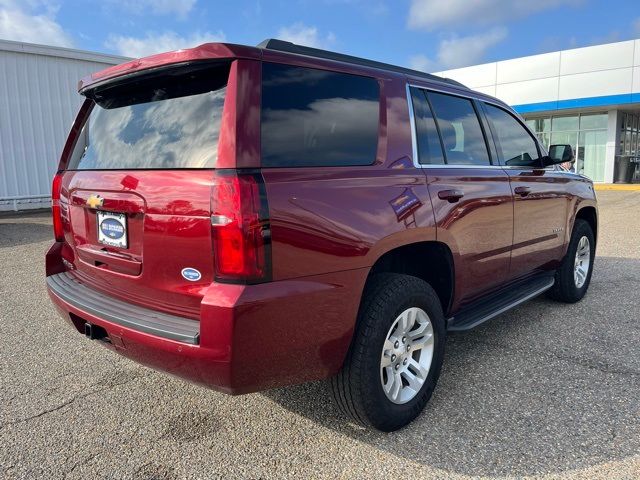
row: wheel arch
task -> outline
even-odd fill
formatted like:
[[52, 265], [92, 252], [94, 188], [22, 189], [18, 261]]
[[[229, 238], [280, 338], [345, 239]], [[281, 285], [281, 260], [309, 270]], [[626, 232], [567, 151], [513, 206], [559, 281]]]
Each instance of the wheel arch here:
[[575, 219], [581, 219], [586, 221], [590, 226], [594, 234], [594, 238], [597, 245], [598, 222], [597, 211], [595, 207], [591, 206], [585, 206], [576, 211]]
[[436, 241], [423, 241], [400, 246], [387, 251], [378, 258], [370, 269], [367, 281], [374, 275], [378, 273], [397, 273], [415, 276], [427, 282], [435, 291], [440, 301], [445, 317], [450, 309], [454, 294], [455, 277], [453, 256], [449, 246], [444, 243]]

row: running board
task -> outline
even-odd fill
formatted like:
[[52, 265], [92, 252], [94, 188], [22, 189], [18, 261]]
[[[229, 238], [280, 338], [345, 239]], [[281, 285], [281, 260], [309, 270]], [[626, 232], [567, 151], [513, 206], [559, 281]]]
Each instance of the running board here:
[[465, 307], [454, 316], [448, 319], [447, 324], [447, 330], [450, 332], [456, 332], [470, 330], [487, 321], [539, 295], [552, 287], [555, 281], [552, 273], [531, 278], [505, 288], [496, 293], [475, 302]]

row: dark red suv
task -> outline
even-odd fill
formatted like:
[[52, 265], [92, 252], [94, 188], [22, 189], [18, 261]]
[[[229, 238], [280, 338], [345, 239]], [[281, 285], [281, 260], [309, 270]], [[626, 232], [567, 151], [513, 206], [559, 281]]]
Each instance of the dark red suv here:
[[596, 243], [597, 211], [592, 181], [556, 166], [574, 158], [569, 146], [553, 146], [548, 154], [518, 116], [502, 102], [450, 80], [360, 58], [269, 40], [257, 47], [211, 44], [136, 60], [104, 70], [79, 82], [79, 92], [86, 98], [64, 147], [52, 192], [55, 242], [45, 257], [49, 295], [64, 317], [79, 331], [136, 361], [228, 393], [237, 394], [330, 377], [337, 403], [357, 421], [387, 431], [401, 427], [417, 416], [435, 389], [443, 358], [446, 333], [473, 327], [545, 291], [564, 302], [580, 301], [589, 285]]

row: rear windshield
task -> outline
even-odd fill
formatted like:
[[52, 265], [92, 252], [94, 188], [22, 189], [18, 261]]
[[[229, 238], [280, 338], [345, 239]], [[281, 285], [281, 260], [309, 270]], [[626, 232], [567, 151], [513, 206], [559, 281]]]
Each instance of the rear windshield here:
[[95, 104], [79, 137], [68, 166], [69, 170], [161, 169], [215, 168], [217, 159], [217, 147], [229, 69], [229, 63], [183, 66], [156, 72], [146, 77], [88, 92], [87, 96], [93, 99]]

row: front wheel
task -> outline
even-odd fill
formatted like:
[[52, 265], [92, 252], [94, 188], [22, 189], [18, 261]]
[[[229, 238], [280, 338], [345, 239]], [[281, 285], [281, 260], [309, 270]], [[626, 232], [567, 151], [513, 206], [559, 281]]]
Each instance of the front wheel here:
[[341, 410], [360, 423], [385, 431], [397, 430], [410, 422], [420, 413], [431, 396], [436, 385], [444, 355], [445, 335], [445, 322], [439, 299], [429, 284], [418, 278], [406, 275], [385, 273], [375, 275], [367, 283], [352, 344], [342, 369], [331, 381], [334, 397]]
[[552, 298], [568, 303], [573, 303], [582, 299], [586, 293], [590, 283], [595, 255], [595, 240], [593, 231], [589, 223], [581, 219], [576, 219], [566, 255], [556, 273], [554, 287], [548, 292]]

